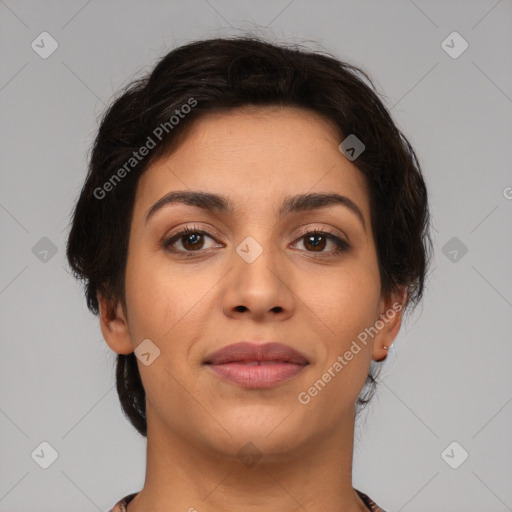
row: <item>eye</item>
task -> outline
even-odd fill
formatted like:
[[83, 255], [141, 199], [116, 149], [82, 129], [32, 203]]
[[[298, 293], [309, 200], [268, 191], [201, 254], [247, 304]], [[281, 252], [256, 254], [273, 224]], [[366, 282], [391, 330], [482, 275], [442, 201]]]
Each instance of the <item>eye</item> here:
[[[307, 249], [312, 248], [307, 252], [314, 252], [322, 254], [320, 255], [326, 254], [337, 255], [350, 249], [350, 245], [344, 240], [330, 231], [318, 230], [314, 230], [304, 233], [299, 240], [303, 240], [303, 244]], [[334, 249], [331, 251], [323, 251], [330, 240], [334, 245]]]
[[[193, 227], [187, 227], [168, 238], [162, 240], [161, 245], [163, 248], [174, 253], [185, 253], [184, 255], [188, 257], [188, 253], [200, 252], [203, 249], [209, 249], [210, 247], [204, 247], [205, 241], [205, 236], [213, 240], [213, 236], [211, 234], [204, 230]], [[175, 248], [177, 244], [181, 244], [181, 248]]]
[[[205, 237], [214, 240], [213, 235], [204, 230], [193, 227], [187, 227], [162, 241], [161, 245], [165, 250], [188, 257], [214, 246], [205, 247]], [[330, 256], [335, 256], [350, 249], [350, 245], [344, 240], [330, 231], [322, 230], [312, 230], [303, 234], [299, 240], [303, 240], [303, 244], [309, 253], [319, 253], [317, 257]], [[330, 251], [324, 251], [329, 241], [334, 245], [334, 249]], [[175, 247], [180, 244], [182, 247]]]

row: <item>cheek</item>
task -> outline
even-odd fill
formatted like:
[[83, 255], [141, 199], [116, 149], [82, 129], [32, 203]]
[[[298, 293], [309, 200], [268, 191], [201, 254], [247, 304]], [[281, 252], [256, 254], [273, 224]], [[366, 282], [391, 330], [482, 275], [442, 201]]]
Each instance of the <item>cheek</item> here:
[[197, 328], [205, 321], [200, 319], [202, 307], [209, 299], [208, 292], [212, 290], [218, 280], [218, 274], [201, 272], [197, 266], [172, 263], [160, 254], [151, 254], [133, 251], [127, 263], [126, 276], [126, 296], [129, 313], [130, 331], [135, 342], [148, 338], [154, 340], [161, 350], [177, 352], [184, 345], [170, 342], [174, 339], [194, 338]]
[[129, 253], [126, 270], [125, 283], [126, 298], [129, 314], [129, 323], [130, 333], [135, 344], [143, 339], [149, 338], [162, 349], [160, 340], [164, 334], [174, 324], [172, 312], [179, 313], [171, 299], [177, 294], [169, 287], [173, 283], [163, 274], [161, 269], [157, 267], [145, 257], [134, 250]]
[[344, 339], [351, 336], [356, 336], [361, 330], [373, 324], [377, 316], [380, 297], [380, 279], [376, 266], [356, 260], [329, 273], [318, 273], [303, 283], [298, 294], [307, 306], [306, 311], [310, 311], [312, 320], [323, 325], [323, 329], [331, 333], [330, 338], [334, 337]]
[[201, 310], [199, 301], [207, 292], [198, 274], [190, 275], [181, 268], [173, 267], [161, 258], [151, 258], [147, 252], [138, 254], [134, 251], [127, 262], [126, 277], [126, 297], [129, 314], [129, 325], [130, 335], [135, 346], [149, 338], [159, 349], [159, 355], [148, 367], [138, 362], [139, 371], [147, 396], [156, 407], [161, 397], [178, 397], [183, 390], [178, 383], [186, 379], [188, 370], [185, 362], [189, 347], [197, 337], [199, 327], [205, 323], [198, 318]]
[[318, 291], [310, 295], [307, 311], [313, 311], [311, 329], [315, 332], [316, 342], [317, 367], [308, 388], [303, 390], [311, 396], [313, 405], [323, 412], [326, 425], [332, 425], [339, 419], [339, 415], [354, 404], [365, 383], [371, 363], [372, 351], [372, 338], [365, 334], [365, 329], [373, 325], [376, 320], [380, 295], [380, 282], [373, 272], [364, 272], [364, 266], [362, 272], [339, 273], [331, 278], [318, 283]]
[[[316, 351], [318, 367], [315, 373], [315, 378], [327, 382], [325, 391], [321, 391], [322, 398], [317, 402], [331, 408], [333, 403], [339, 404], [332, 411], [334, 421], [339, 411], [355, 401], [365, 383], [371, 362], [372, 350], [372, 338], [365, 335], [365, 329], [373, 325], [377, 317], [380, 298], [380, 280], [376, 264], [358, 259], [332, 273], [328, 276], [317, 274], [314, 279], [316, 286], [312, 287], [313, 292], [303, 296], [308, 307], [304, 309], [311, 318], [311, 328], [315, 333], [317, 346]], [[301, 292], [301, 296], [307, 292], [304, 287]]]

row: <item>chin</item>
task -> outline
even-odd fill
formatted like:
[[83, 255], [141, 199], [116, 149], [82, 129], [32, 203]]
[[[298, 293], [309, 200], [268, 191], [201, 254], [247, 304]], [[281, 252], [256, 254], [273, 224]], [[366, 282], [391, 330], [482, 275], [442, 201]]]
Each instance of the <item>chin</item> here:
[[271, 408], [259, 406], [250, 411], [245, 406], [242, 412], [236, 414], [232, 413], [224, 417], [220, 416], [216, 418], [231, 435], [222, 437], [227, 443], [224, 447], [232, 453], [233, 449], [237, 451], [247, 443], [252, 443], [263, 452], [285, 452], [296, 447], [305, 440], [305, 433], [294, 414], [290, 414], [291, 409], [282, 408]]

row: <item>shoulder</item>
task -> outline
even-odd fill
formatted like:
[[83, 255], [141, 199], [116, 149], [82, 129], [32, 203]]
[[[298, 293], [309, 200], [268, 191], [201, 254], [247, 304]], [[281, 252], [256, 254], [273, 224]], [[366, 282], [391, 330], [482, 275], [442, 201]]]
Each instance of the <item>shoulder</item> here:
[[355, 490], [363, 502], [371, 512], [387, 512], [383, 509], [373, 501], [370, 497], [356, 489]]
[[[115, 504], [108, 512], [126, 512], [126, 508], [129, 503], [133, 500], [138, 493], [133, 493], [124, 497]], [[387, 512], [378, 505], [368, 496], [360, 491], [356, 490], [357, 493], [363, 502], [368, 508], [370, 512]]]

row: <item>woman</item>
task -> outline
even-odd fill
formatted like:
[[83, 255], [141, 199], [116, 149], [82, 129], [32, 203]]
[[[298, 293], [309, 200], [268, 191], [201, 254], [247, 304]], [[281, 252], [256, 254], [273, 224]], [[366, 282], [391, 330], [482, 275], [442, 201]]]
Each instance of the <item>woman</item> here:
[[355, 414], [372, 396], [378, 370], [400, 328], [403, 313], [421, 300], [431, 250], [427, 191], [415, 153], [393, 122], [365, 73], [331, 56], [249, 38], [200, 40], [172, 50], [149, 75], [130, 84], [105, 113], [93, 148], [88, 175], [74, 211], [66, 256], [76, 276], [84, 281], [88, 308], [99, 317], [102, 333], [109, 347], [118, 354], [117, 388], [124, 413], [140, 434], [147, 437], [147, 464], [144, 488], [116, 502], [113, 512], [172, 511], [383, 511], [363, 492], [352, 487], [352, 464]]

